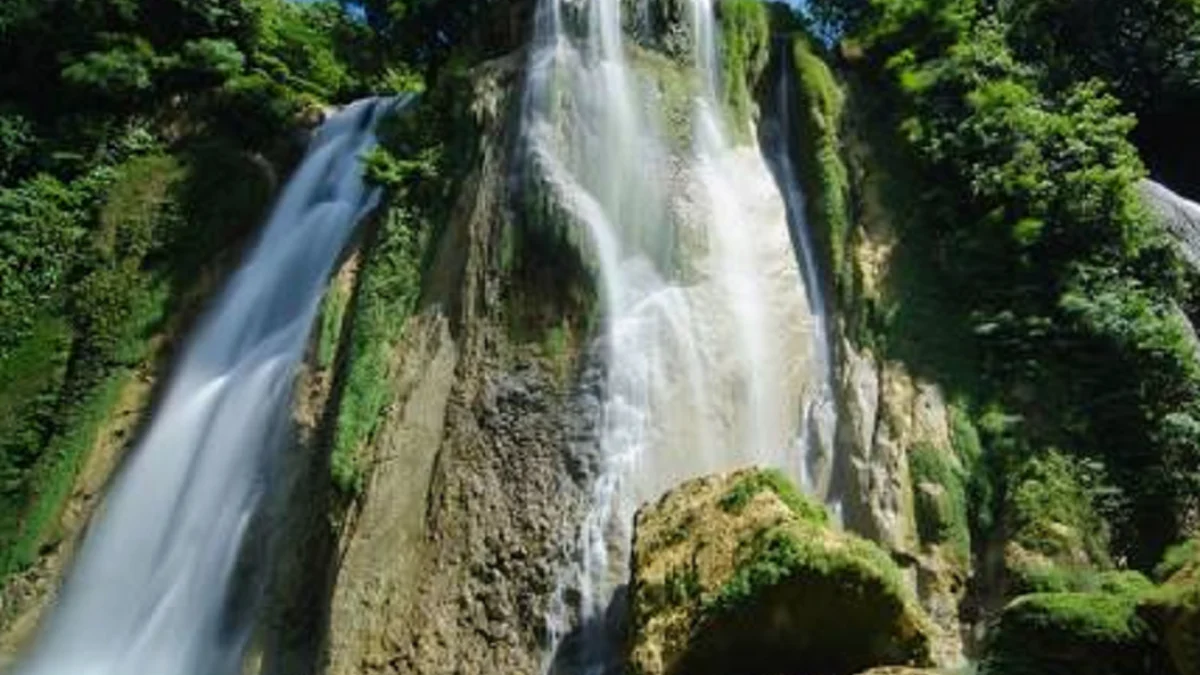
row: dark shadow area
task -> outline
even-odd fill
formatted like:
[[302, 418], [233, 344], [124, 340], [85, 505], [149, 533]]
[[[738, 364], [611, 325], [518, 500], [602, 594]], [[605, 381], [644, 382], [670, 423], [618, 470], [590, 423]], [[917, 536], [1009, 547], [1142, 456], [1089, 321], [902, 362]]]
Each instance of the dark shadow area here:
[[[547, 675], [622, 675], [625, 671], [625, 657], [627, 650], [629, 598], [629, 584], [623, 584], [616, 589], [608, 605], [601, 614], [583, 619], [574, 629], [560, 638], [551, 660]], [[578, 602], [577, 596], [573, 599]]]

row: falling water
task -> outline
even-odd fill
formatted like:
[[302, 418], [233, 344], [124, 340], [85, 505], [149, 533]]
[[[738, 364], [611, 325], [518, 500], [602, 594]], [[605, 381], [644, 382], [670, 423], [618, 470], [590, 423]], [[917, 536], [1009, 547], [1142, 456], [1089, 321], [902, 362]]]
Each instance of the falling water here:
[[805, 201], [791, 155], [795, 141], [791, 125], [798, 115], [792, 108], [794, 100], [794, 64], [789, 60], [790, 49], [782, 48], [778, 59], [775, 108], [768, 117], [767, 151], [787, 205], [789, 226], [798, 252], [813, 323], [815, 394], [807, 399], [800, 447], [803, 458], [802, 483], [806, 491], [830, 503], [836, 513], [840, 513], [840, 505], [833, 484], [835, 461], [833, 453], [837, 416], [835, 393], [835, 365], [830, 337], [830, 319], [815, 242], [806, 220]]
[[710, 0], [694, 0], [696, 77], [692, 148], [677, 162], [659, 133], [661, 114], [651, 85], [636, 73], [622, 32], [621, 0], [540, 0], [523, 110], [523, 131], [531, 166], [572, 220], [599, 273], [603, 297], [607, 376], [599, 465], [592, 482], [589, 509], [581, 529], [577, 564], [563, 573], [554, 612], [547, 620], [554, 640], [548, 673], [604, 673], [612, 669], [619, 628], [621, 585], [625, 582], [635, 508], [688, 477], [751, 464], [780, 466], [799, 478], [803, 471], [794, 448], [801, 433], [803, 402], [811, 397], [811, 319], [788, 232], [786, 209], [774, 179], [756, 147], [733, 147], [725, 133], [717, 73], [717, 42]]
[[373, 99], [357, 102], [327, 121], [316, 135], [300, 168], [286, 187], [258, 243], [194, 335], [148, 429], [99, 510], [56, 608], [27, 661], [16, 671], [21, 675], [229, 675], [240, 673], [251, 622], [255, 583], [246, 583], [238, 567], [256, 509], [272, 481], [272, 466], [286, 439], [293, 382], [328, 275], [359, 220], [378, 203], [378, 190], [365, 185], [359, 157], [375, 143], [374, 126], [394, 102]]

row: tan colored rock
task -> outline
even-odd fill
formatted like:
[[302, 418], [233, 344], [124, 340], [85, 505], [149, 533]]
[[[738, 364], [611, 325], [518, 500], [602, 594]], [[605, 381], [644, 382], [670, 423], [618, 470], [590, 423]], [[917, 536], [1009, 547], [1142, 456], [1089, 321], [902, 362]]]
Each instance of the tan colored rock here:
[[899, 570], [881, 549], [862, 539], [832, 529], [823, 508], [805, 499], [777, 472], [748, 470], [689, 481], [640, 511], [636, 519], [631, 590], [631, 671], [643, 675], [699, 675], [738, 672], [786, 672], [800, 664], [820, 672], [851, 673], [873, 665], [928, 663], [931, 625], [901, 580]]

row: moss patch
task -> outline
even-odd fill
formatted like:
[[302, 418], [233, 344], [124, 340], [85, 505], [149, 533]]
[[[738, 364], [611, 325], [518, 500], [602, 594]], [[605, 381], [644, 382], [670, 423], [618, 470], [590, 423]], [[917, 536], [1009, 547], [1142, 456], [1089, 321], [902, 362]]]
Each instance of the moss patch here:
[[[797, 132], [794, 146], [790, 149], [801, 172], [801, 179], [808, 199], [805, 204], [807, 220], [812, 224], [836, 277], [846, 273], [845, 250], [850, 228], [850, 192], [849, 173], [843, 158], [840, 136], [845, 95], [830, 68], [814, 49], [808, 37], [800, 35], [793, 38], [790, 56], [796, 72], [793, 107], [796, 112], [793, 122]], [[849, 283], [843, 280], [838, 285]]]
[[1154, 645], [1150, 629], [1136, 614], [1139, 597], [1136, 592], [1116, 593], [1066, 593], [1029, 595], [1017, 599], [1004, 610], [997, 628], [990, 641], [982, 672], [988, 675], [1043, 675], [1055, 673], [1093, 673], [1099, 675], [1123, 675], [1167, 672]]
[[796, 516], [805, 521], [823, 525], [828, 523], [828, 513], [824, 507], [804, 496], [782, 472], [776, 469], [767, 469], [748, 472], [736, 480], [731, 488], [719, 501], [720, 508], [730, 514], [739, 515], [752, 498], [764, 490], [768, 490], [786, 504]]
[[954, 556], [964, 563], [970, 559], [970, 539], [964, 470], [948, 456], [945, 451], [924, 443], [911, 448], [907, 454], [912, 483], [915, 512], [920, 538], [925, 544], [948, 544]]
[[751, 124], [756, 113], [753, 92], [768, 63], [770, 47], [770, 16], [765, 4], [754, 0], [725, 0], [717, 5], [721, 36], [720, 55], [724, 102], [734, 135], [740, 140], [749, 140]]

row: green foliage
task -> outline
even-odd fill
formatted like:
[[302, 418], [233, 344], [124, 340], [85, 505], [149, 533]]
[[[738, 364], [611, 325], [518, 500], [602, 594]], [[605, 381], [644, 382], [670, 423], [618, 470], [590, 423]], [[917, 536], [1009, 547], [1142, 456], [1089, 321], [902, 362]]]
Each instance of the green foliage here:
[[1200, 565], [1200, 539], [1190, 539], [1182, 543], [1177, 544], [1167, 549], [1162, 560], [1154, 569], [1154, 578], [1160, 582], [1164, 582], [1185, 568], [1194, 565]]
[[815, 502], [804, 496], [782, 472], [776, 469], [752, 470], [737, 481], [719, 501], [720, 508], [728, 513], [735, 515], [740, 514], [755, 496], [765, 490], [773, 493], [801, 520], [815, 524], [827, 524], [829, 516], [823, 505]]
[[1054, 559], [1074, 559], [1082, 553], [1095, 564], [1105, 565], [1108, 561], [1108, 530], [1103, 520], [1096, 512], [1094, 502], [1095, 487], [1101, 482], [1095, 468], [1052, 450], [1028, 459], [1013, 469], [1007, 496], [1012, 540], [1029, 550]]
[[1171, 182], [1194, 187], [1200, 178], [1190, 157], [1200, 139], [1190, 118], [1200, 98], [1200, 38], [1200, 4], [1192, 0], [1041, 0], [1033, 2], [1003, 4], [997, 9], [1008, 26], [1009, 41], [1024, 60], [1037, 65], [1049, 87], [1062, 88], [1084, 79], [1100, 78], [1107, 82], [1129, 111], [1134, 112], [1141, 122], [1134, 135], [1148, 162]]
[[969, 561], [971, 541], [965, 483], [966, 479], [964, 470], [941, 450], [930, 445], [918, 444], [908, 450], [908, 460], [912, 483], [917, 525], [922, 542], [934, 544], [948, 544], [954, 555], [964, 562]]
[[[1020, 427], [1035, 455], [1056, 446], [1101, 465], [1116, 491], [1110, 502], [1119, 548], [1145, 566], [1179, 533], [1178, 517], [1192, 506], [1200, 478], [1200, 364], [1178, 307], [1191, 296], [1180, 258], [1165, 234], [1146, 217], [1135, 187], [1145, 171], [1129, 136], [1135, 124], [1103, 83], [1080, 76], [1050, 82], [1040, 68], [1022, 61], [1024, 39], [1003, 22], [1005, 11], [972, 0], [835, 2], [856, 42], [867, 50], [860, 67], [889, 84], [887, 113], [902, 151], [913, 166], [908, 188], [919, 191], [920, 233], [902, 232], [906, 240], [922, 239], [923, 258], [916, 262], [942, 286], [957, 289], [953, 302], [968, 320], [978, 352], [979, 400], [994, 400], [1023, 415]], [[1047, 8], [1053, 3], [1033, 2], [1023, 6]]]
[[770, 52], [770, 15], [765, 5], [757, 0], [725, 0], [717, 5], [721, 36], [720, 58], [724, 101], [733, 132], [742, 137], [748, 136], [755, 112], [754, 99], [752, 90], [767, 66]]
[[53, 436], [40, 452], [36, 463], [22, 479], [20, 492], [6, 492], [0, 500], [0, 576], [5, 576], [34, 564], [44, 544], [54, 536], [61, 510], [74, 485], [76, 477], [95, 441], [97, 434], [111, 414], [127, 377], [126, 373], [118, 372], [111, 375], [68, 413], [68, 418], [61, 423], [62, 432]]

